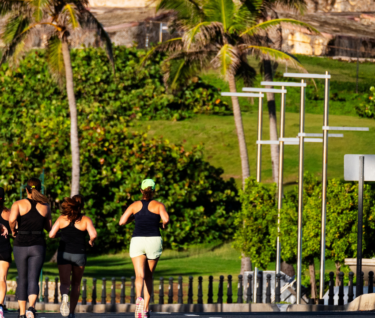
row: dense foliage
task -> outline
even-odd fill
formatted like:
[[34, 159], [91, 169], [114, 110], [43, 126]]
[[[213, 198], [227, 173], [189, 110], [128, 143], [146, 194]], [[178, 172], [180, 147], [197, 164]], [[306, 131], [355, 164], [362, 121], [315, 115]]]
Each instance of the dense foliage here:
[[[235, 247], [250, 256], [255, 266], [266, 268], [269, 262], [274, 260], [277, 232], [277, 206], [275, 201], [276, 187], [269, 188], [252, 180], [248, 180], [246, 190], [241, 194], [242, 212], [237, 215], [235, 223], [239, 225], [245, 221], [246, 225], [243, 229], [238, 226], [235, 236]], [[326, 257], [332, 259], [337, 263], [343, 264], [345, 258], [356, 257], [357, 239], [358, 188], [357, 183], [333, 179], [328, 181], [327, 202], [326, 245]], [[320, 254], [321, 216], [321, 194], [322, 190], [321, 183], [311, 176], [306, 174], [304, 185], [304, 200], [303, 259], [305, 263]], [[298, 193], [297, 188], [285, 194], [281, 214], [280, 237], [282, 244], [282, 258], [289, 262], [295, 262], [297, 253], [297, 225]], [[373, 257], [375, 253], [373, 242], [375, 238], [375, 224], [373, 220], [375, 216], [375, 191], [366, 183], [364, 194], [364, 218], [363, 253], [364, 257]], [[245, 243], [250, 239], [250, 244]]]
[[[116, 85], [107, 83], [104, 70], [91, 73], [75, 71], [79, 79], [76, 83], [78, 100], [77, 106], [81, 153], [81, 192], [87, 199], [85, 211], [94, 221], [98, 229], [99, 238], [95, 251], [112, 251], [125, 248], [129, 243], [133, 226], [118, 227], [119, 216], [131, 202], [140, 198], [139, 191], [141, 180], [146, 177], [154, 178], [157, 183], [157, 198], [165, 204], [171, 217], [171, 226], [162, 233], [166, 247], [178, 248], [193, 244], [229, 239], [233, 234], [233, 212], [239, 210], [235, 180], [225, 181], [220, 177], [223, 171], [210, 165], [202, 159], [201, 145], [187, 152], [182, 145], [172, 145], [165, 139], [148, 139], [145, 133], [130, 132], [127, 127], [129, 120], [122, 103], [118, 101], [103, 104], [105, 99], [128, 98], [126, 94], [115, 97], [118, 92], [114, 87], [106, 97], [101, 93], [105, 86]], [[31, 176], [39, 176], [44, 166], [47, 193], [53, 202], [60, 202], [64, 197], [69, 195], [71, 178], [70, 123], [65, 97], [51, 80], [39, 53], [34, 53], [27, 58], [16, 71], [5, 69], [0, 70], [0, 85], [2, 92], [0, 138], [2, 149], [0, 156], [0, 184], [6, 188], [8, 206], [19, 197], [21, 182]], [[134, 83], [119, 84], [129, 90], [133, 87], [132, 103], [141, 103], [143, 96], [149, 103], [155, 103], [141, 92], [148, 88], [136, 88]], [[91, 50], [74, 52], [83, 55], [80, 62], [76, 62], [74, 67], [80, 69], [80, 65], [97, 69], [95, 65]], [[133, 50], [118, 49], [117, 53], [132, 54]], [[124, 72], [131, 73], [133, 69], [129, 66]], [[151, 87], [153, 80], [149, 79]]]
[[[141, 58], [145, 55], [145, 51], [134, 48], [114, 47], [116, 74], [113, 74], [104, 50], [95, 48], [72, 50], [72, 64], [77, 105], [95, 105], [94, 112], [100, 112], [104, 109], [116, 109], [116, 116], [147, 119], [170, 119], [177, 120], [190, 117], [195, 113], [207, 113], [222, 114], [231, 113], [228, 105], [221, 101], [219, 91], [215, 88], [202, 82], [200, 79], [196, 78], [179, 91], [171, 93], [167, 91], [163, 82], [161, 68], [162, 54], [156, 55], [151, 59], [147, 61], [144, 67], [139, 66]], [[16, 104], [37, 106], [57, 104], [67, 105], [66, 92], [59, 88], [58, 84], [50, 76], [44, 51], [34, 51], [23, 60], [15, 71], [9, 70], [6, 65], [2, 65], [0, 83], [2, 93], [0, 100], [1, 105], [11, 107]]]
[[371, 118], [375, 118], [375, 88], [373, 85], [370, 89], [371, 94], [365, 94], [366, 102], [362, 103], [356, 107], [357, 114], [362, 117]]

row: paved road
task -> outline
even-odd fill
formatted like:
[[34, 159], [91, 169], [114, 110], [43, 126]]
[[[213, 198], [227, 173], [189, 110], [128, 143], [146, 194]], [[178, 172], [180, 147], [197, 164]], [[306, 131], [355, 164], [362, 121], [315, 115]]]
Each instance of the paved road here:
[[[281, 313], [275, 312], [273, 313], [197, 313], [193, 314], [179, 313], [152, 313], [152, 318], [268, 318], [266, 317], [275, 318], [311, 318], [316, 317], [343, 318], [370, 317], [374, 317], [375, 312], [307, 312], [309, 313], [301, 312]], [[76, 314], [76, 318], [130, 318], [135, 316], [131, 313], [123, 313], [119, 314], [115, 313], [98, 314], [88, 313], [83, 314]], [[40, 313], [37, 318], [62, 318], [61, 314], [51, 313]], [[6, 313], [4, 318], [14, 318], [18, 317], [18, 313]]]

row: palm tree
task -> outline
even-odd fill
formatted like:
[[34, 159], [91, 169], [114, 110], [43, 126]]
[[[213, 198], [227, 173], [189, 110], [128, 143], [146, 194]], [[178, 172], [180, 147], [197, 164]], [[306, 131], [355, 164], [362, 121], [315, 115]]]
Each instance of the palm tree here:
[[7, 61], [14, 64], [22, 57], [22, 53], [30, 47], [32, 37], [37, 36], [41, 29], [44, 33], [46, 43], [47, 59], [51, 73], [61, 82], [65, 78], [69, 107], [71, 123], [71, 130], [72, 174], [71, 195], [79, 194], [80, 176], [80, 157], [76, 101], [74, 92], [73, 75], [70, 52], [69, 38], [71, 31], [81, 28], [96, 31], [101, 40], [105, 43], [108, 56], [114, 68], [114, 63], [110, 38], [101, 25], [87, 8], [88, 4], [88, 0], [36, 0], [29, 1], [19, 0], [1, 0], [0, 7], [0, 16], [6, 16], [7, 18], [5, 29], [2, 35], [2, 39], [6, 46], [0, 61], [0, 65]]
[[[306, 7], [306, 3], [305, 0], [263, 0], [259, 14], [258, 20], [262, 21], [266, 21], [269, 16], [273, 19], [278, 19], [279, 16], [275, 9], [276, 5], [281, 5], [290, 9], [299, 11], [302, 15]], [[270, 140], [278, 140], [277, 123], [275, 99], [275, 93], [267, 93], [267, 99], [269, 118]], [[272, 172], [273, 180], [277, 184], [279, 176], [279, 145], [270, 145], [271, 151]], [[273, 81], [274, 66], [271, 60], [266, 55], [262, 58], [264, 77], [264, 81]], [[282, 29], [280, 24], [277, 31], [279, 38], [275, 43], [277, 48], [281, 51], [282, 39]], [[266, 39], [269, 39], [269, 35], [266, 33]]]
[[[240, 2], [231, 0], [158, 0], [156, 10], [175, 10], [176, 18], [172, 25], [182, 36], [160, 44], [148, 53], [145, 59], [156, 50], [163, 50], [170, 53], [164, 64], [165, 80], [170, 89], [175, 89], [179, 83], [185, 81], [205, 68], [219, 68], [223, 77], [228, 81], [230, 92], [236, 92], [236, 78], [243, 77], [249, 86], [255, 75], [255, 70], [248, 64], [247, 54], [254, 54], [274, 60], [282, 60], [290, 62], [298, 66], [293, 57], [278, 50], [262, 45], [267, 31], [278, 26], [283, 22], [303, 26], [314, 32], [318, 32], [314, 28], [305, 23], [291, 19], [277, 19], [256, 23], [263, 5], [261, 0], [255, 1], [245, 0]], [[250, 176], [250, 171], [241, 113], [238, 97], [232, 97], [232, 105], [239, 146], [242, 171], [242, 183], [244, 188], [246, 178]], [[251, 268], [250, 258], [242, 256], [241, 273]]]
[[[307, 24], [293, 19], [275, 19], [257, 24], [256, 22], [263, 7], [262, 1], [254, 1], [246, 0], [241, 2], [230, 0], [157, 0], [156, 10], [173, 10], [177, 13], [173, 26], [182, 36], [157, 45], [153, 50], [163, 50], [171, 53], [164, 63], [165, 79], [171, 89], [175, 89], [180, 82], [184, 81], [205, 68], [220, 68], [222, 75], [228, 81], [230, 92], [236, 92], [236, 78], [243, 77], [248, 85], [255, 76], [255, 71], [249, 64], [247, 58], [248, 53], [274, 60], [283, 60], [299, 65], [291, 56], [278, 50], [262, 45], [267, 31], [278, 26], [283, 22], [303, 26], [312, 31], [317, 32], [314, 28]], [[239, 103], [237, 97], [232, 97], [233, 112], [239, 144], [242, 172], [242, 185], [250, 174], [247, 150], [245, 140]], [[152, 49], [148, 54], [152, 54]]]

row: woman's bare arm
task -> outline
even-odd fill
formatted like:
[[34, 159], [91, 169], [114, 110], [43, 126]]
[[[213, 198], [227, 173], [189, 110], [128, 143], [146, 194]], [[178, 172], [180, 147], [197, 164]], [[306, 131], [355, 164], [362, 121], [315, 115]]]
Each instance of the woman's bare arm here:
[[45, 224], [44, 225], [44, 229], [48, 232], [50, 232], [52, 227], [52, 219], [50, 207], [51, 206], [47, 205], [48, 212], [46, 216]]
[[134, 219], [133, 211], [134, 203], [129, 206], [121, 217], [119, 223], [120, 226], [125, 225], [131, 223]]
[[169, 216], [164, 205], [165, 204], [160, 203], [159, 210], [160, 216], [162, 220], [163, 224], [163, 228], [167, 228], [165, 227], [168, 225], [169, 221]]
[[87, 230], [90, 237], [89, 243], [92, 247], [94, 246], [94, 242], [97, 238], [97, 232], [93, 224], [92, 220], [91, 220], [88, 216], [86, 221], [87, 223]]
[[54, 224], [51, 231], [49, 233], [49, 237], [51, 238], [55, 238], [56, 236], [56, 235], [60, 229], [60, 225], [59, 223], [60, 217], [59, 217]]
[[12, 206], [9, 218], [9, 223], [12, 233], [13, 237], [16, 237], [16, 229], [17, 219], [19, 215], [19, 206], [18, 202], [15, 202]]

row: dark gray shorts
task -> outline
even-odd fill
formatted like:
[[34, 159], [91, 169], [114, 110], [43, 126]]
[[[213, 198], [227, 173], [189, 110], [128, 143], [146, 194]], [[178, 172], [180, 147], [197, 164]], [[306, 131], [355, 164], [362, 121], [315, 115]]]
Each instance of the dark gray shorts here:
[[57, 264], [60, 265], [68, 265], [77, 266], [82, 267], [80, 266], [85, 266], [86, 264], [87, 259], [86, 254], [75, 254], [59, 251], [58, 250], [57, 260]]

